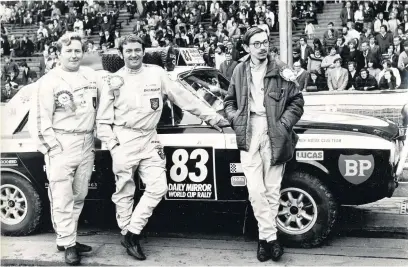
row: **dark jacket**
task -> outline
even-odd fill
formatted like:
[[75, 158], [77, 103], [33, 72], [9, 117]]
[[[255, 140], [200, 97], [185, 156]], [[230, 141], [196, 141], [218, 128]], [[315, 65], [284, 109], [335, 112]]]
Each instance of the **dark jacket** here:
[[106, 43], [107, 47], [109, 48], [113, 48], [115, 44], [115, 43], [114, 39], [115, 40], [113, 35], [109, 35], [109, 36], [107, 39], [105, 35], [101, 36], [99, 45], [102, 46], [102, 44]]
[[396, 85], [396, 78], [393, 76], [391, 76], [391, 79], [389, 83], [386, 78], [384, 76], [380, 79], [379, 84], [379, 89], [391, 89], [391, 90], [395, 89]]
[[361, 51], [357, 50], [353, 50], [355, 51], [349, 51], [348, 55], [345, 57], [343, 57], [343, 60], [346, 61], [346, 66], [347, 64], [347, 62], [353, 61], [357, 64], [356, 68], [357, 72], [361, 71], [359, 70], [364, 67], [364, 58]]
[[30, 78], [32, 83], [34, 81], [35, 81], [37, 77], [37, 76], [36, 72], [32, 71], [29, 67], [26, 73], [23, 68], [22, 73], [22, 78], [21, 83], [22, 85], [26, 85], [30, 83]]
[[311, 74], [309, 74], [308, 80], [307, 82], [306, 91], [310, 92], [321, 91], [327, 91], [328, 89], [327, 85], [327, 81], [325, 77], [320, 75], [317, 75], [316, 81], [311, 78]]
[[[343, 26], [347, 24], [348, 20], [348, 15], [347, 8], [343, 8], [340, 14], [340, 17], [342, 21], [342, 24]], [[353, 8], [350, 8], [350, 16], [351, 20], [349, 20], [354, 22], [354, 12]]]
[[378, 54], [370, 50], [369, 49], [366, 56], [364, 52], [361, 52], [362, 58], [363, 67], [367, 68], [368, 67], [368, 63], [369, 61], [373, 61], [374, 65], [374, 68], [380, 67], [379, 59]]
[[358, 76], [358, 71], [355, 72], [353, 77], [352, 75], [349, 70], [348, 73], [348, 83], [346, 89], [348, 90], [353, 86], [355, 89], [356, 87], [356, 79]]
[[[285, 66], [283, 62], [269, 58], [266, 72], [264, 80], [265, 96], [264, 101], [269, 129], [268, 134], [271, 142], [272, 152], [271, 166], [284, 163], [292, 159], [298, 137], [292, 129], [294, 125], [298, 122], [303, 114], [304, 98], [293, 82], [289, 82], [280, 77], [279, 72], [279, 66]], [[250, 134], [248, 131], [249, 113], [249, 85], [251, 81], [250, 70], [250, 56], [245, 61], [238, 64], [233, 73], [227, 95], [224, 100], [225, 112], [230, 123], [236, 134], [237, 143], [238, 149], [248, 151], [250, 143]], [[290, 130], [288, 131], [282, 123], [284, 123]]]
[[382, 54], [387, 53], [387, 50], [390, 45], [393, 44], [393, 37], [392, 33], [388, 32], [383, 36], [381, 34], [377, 34], [376, 36], [376, 40], [379, 47], [379, 53]]
[[227, 66], [227, 61], [222, 62], [220, 65], [220, 72], [229, 80], [231, 80], [232, 75], [235, 68], [238, 64], [238, 62], [236, 61], [230, 60], [229, 64]]
[[358, 90], [363, 90], [364, 92], [364, 87], [368, 87], [367, 91], [368, 90], [374, 90], [378, 89], [378, 85], [376, 79], [372, 75], [368, 75], [366, 79], [364, 79], [360, 76], [356, 78], [356, 80], [355, 85], [356, 83], [355, 89]]

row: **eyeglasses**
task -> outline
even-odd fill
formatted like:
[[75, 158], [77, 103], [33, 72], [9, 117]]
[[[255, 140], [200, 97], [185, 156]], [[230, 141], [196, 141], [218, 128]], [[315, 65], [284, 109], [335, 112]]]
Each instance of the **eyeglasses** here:
[[255, 48], [259, 48], [261, 47], [261, 43], [264, 47], [269, 47], [269, 42], [270, 41], [266, 40], [262, 42], [258, 42], [250, 43], [251, 46], [252, 44]]

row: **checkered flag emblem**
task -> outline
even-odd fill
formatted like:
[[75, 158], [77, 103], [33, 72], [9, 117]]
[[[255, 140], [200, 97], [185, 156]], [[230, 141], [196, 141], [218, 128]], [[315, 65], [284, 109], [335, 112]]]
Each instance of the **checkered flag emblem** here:
[[242, 166], [240, 163], [230, 163], [230, 173], [243, 173]]

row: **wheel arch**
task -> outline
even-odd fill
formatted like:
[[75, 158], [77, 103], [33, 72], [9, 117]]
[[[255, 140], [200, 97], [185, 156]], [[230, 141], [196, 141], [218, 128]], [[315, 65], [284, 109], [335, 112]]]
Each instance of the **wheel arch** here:
[[2, 175], [4, 173], [9, 173], [16, 174], [23, 178], [29, 182], [34, 186], [36, 185], [26, 176], [26, 175], [21, 172], [14, 169], [8, 168], [2, 168], [1, 171]]
[[18, 176], [23, 179], [28, 181], [37, 191], [39, 194], [41, 199], [45, 201], [48, 199], [46, 195], [46, 191], [42, 190], [42, 189], [38, 184], [36, 181], [34, 181], [27, 176], [27, 175], [20, 171], [10, 168], [2, 168], [1, 170], [1, 174], [13, 174]]
[[332, 194], [339, 200], [338, 195], [336, 188], [335, 183], [331, 180], [329, 178], [331, 174], [329, 170], [321, 163], [317, 161], [313, 160], [309, 160], [311, 161], [298, 161], [295, 165], [288, 168], [288, 175], [293, 172], [305, 172], [317, 178], [328, 187]]

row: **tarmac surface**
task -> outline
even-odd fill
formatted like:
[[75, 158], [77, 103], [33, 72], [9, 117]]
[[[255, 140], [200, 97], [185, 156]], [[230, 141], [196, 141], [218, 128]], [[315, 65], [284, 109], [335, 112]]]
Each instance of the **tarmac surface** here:
[[[142, 240], [142, 245], [148, 258], [142, 262], [137, 261], [127, 254], [125, 250], [120, 244], [121, 236], [117, 228], [103, 229], [81, 224], [78, 234], [78, 241], [93, 246], [93, 251], [83, 256], [82, 265], [90, 266], [94, 265], [129, 266], [203, 266], [226, 265], [231, 266], [268, 265], [285, 266], [289, 265], [338, 266], [408, 266], [408, 184], [401, 184], [392, 198], [386, 198], [371, 204], [356, 206], [342, 206], [338, 222], [338, 226], [331, 237], [321, 247], [309, 249], [293, 248], [285, 248], [285, 253], [281, 261], [277, 263], [269, 261], [262, 263], [258, 262], [256, 258], [257, 241], [242, 235], [229, 233], [205, 234], [197, 232], [158, 233], [147, 233]], [[64, 253], [57, 251], [55, 243], [55, 234], [49, 232], [23, 237], [9, 237], [3, 236], [1, 242], [1, 266], [9, 265], [16, 266], [26, 265], [35, 266], [64, 265]]]

